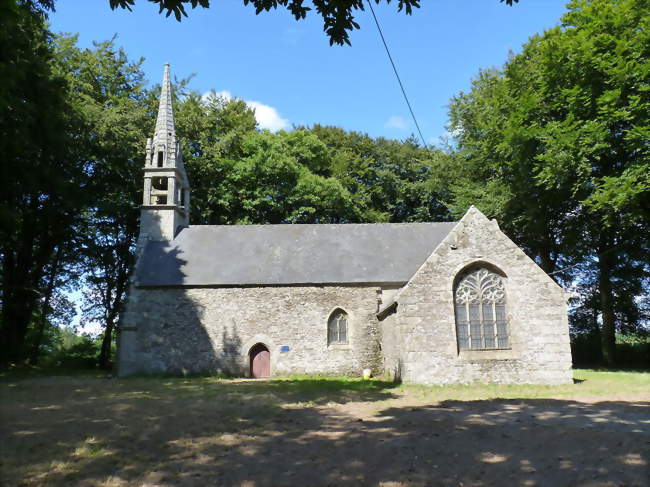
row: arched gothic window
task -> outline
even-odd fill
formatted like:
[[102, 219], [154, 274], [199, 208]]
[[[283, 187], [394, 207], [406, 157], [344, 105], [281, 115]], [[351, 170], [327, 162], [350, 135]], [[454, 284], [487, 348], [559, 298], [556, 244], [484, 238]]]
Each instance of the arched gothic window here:
[[509, 341], [505, 305], [506, 307], [506, 297], [504, 279], [498, 274], [484, 267], [471, 269], [457, 283], [454, 291], [455, 303], [455, 312], [458, 346], [460, 350], [503, 349], [509, 347]]
[[336, 309], [330, 316], [328, 323], [328, 344], [348, 344], [348, 318], [346, 313], [340, 309]]

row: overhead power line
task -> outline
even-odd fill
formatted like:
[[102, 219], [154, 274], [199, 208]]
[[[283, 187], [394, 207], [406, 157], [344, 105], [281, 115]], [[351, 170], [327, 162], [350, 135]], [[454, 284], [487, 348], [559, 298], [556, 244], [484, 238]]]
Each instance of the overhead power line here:
[[425, 149], [429, 149], [426, 143], [410, 102], [407, 95], [403, 84], [399, 75], [383, 33], [372, 5], [372, 0], [367, 0], [369, 7], [386, 52], [400, 87], [402, 93], [422, 142]]
[[[606, 254], [607, 254], [617, 249], [623, 245], [631, 241], [631, 238], [622, 241], [607, 249], [601, 252], [594, 255], [593, 257], [599, 258]], [[569, 266], [553, 272], [548, 273], [549, 276], [561, 273], [566, 271], [580, 266], [585, 263], [585, 259], [574, 265]]]

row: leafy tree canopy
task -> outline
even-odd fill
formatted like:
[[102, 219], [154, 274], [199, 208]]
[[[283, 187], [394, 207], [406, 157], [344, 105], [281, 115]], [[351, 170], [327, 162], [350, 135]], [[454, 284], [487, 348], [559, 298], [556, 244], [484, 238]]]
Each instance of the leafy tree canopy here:
[[[350, 44], [349, 33], [354, 30], [361, 28], [355, 20], [354, 13], [359, 10], [364, 10], [364, 0], [313, 0], [309, 2], [302, 0], [243, 0], [244, 5], [252, 5], [255, 9], [257, 14], [281, 7], [287, 10], [298, 20], [304, 19], [310, 11], [315, 10], [323, 21], [323, 30], [329, 38], [331, 44]], [[165, 11], [167, 16], [173, 14], [179, 22], [183, 16], [187, 16], [186, 6], [208, 8], [210, 4], [209, 0], [148, 0], [159, 5], [159, 12]], [[398, 10], [410, 15], [414, 8], [419, 8], [421, 0], [396, 0]], [[135, 4], [135, 0], [109, 0], [112, 10], [119, 7], [128, 9]], [[511, 6], [520, 0], [498, 0]], [[382, 0], [374, 0], [378, 5]], [[387, 4], [392, 0], [384, 0]]]
[[547, 272], [568, 267], [559, 277], [581, 288], [581, 305], [596, 306], [594, 312], [581, 314], [601, 316], [602, 354], [609, 363], [614, 361], [615, 332], [648, 323], [638, 304], [650, 277], [650, 212], [650, 155], [648, 114], [650, 110], [649, 69], [650, 47], [650, 7], [647, 0], [572, 0], [559, 26], [531, 38], [520, 54], [512, 56], [502, 70], [481, 71], [469, 92], [460, 94], [450, 103], [451, 129], [458, 136], [457, 176], [453, 183], [453, 207], [457, 212], [473, 202], [501, 221], [507, 232], [532, 254]]

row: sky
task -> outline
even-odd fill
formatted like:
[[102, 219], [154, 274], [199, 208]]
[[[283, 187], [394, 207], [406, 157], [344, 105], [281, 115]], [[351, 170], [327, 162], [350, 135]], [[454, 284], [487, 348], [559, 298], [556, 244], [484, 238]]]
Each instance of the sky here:
[[[322, 22], [314, 11], [306, 20], [297, 21], [284, 9], [256, 15], [253, 6], [243, 6], [243, 0], [212, 0], [210, 9], [188, 9], [189, 17], [179, 22], [159, 14], [156, 5], [144, 0], [137, 0], [132, 12], [110, 9], [108, 0], [58, 0], [50, 20], [53, 32], [79, 33], [79, 46], [91, 47], [93, 41], [105, 41], [117, 35], [116, 44], [124, 48], [130, 59], [144, 58], [143, 68], [150, 84], [160, 83], [165, 61], [171, 64], [172, 74], [181, 79], [194, 74], [190, 87], [202, 93], [212, 90], [247, 100], [255, 109], [260, 126], [274, 131], [300, 125], [327, 124], [379, 136], [403, 139], [416, 131], [369, 11], [358, 12], [355, 19], [362, 27], [351, 35], [352, 46], [331, 46], [322, 29]], [[512, 8], [495, 0], [422, 0], [422, 6], [410, 16], [398, 12], [396, 1], [374, 7], [427, 144], [436, 144], [446, 132], [447, 106], [451, 97], [468, 88], [480, 68], [501, 67], [511, 51], [518, 52], [529, 37], [557, 24], [565, 9], [564, 0], [522, 0]]]

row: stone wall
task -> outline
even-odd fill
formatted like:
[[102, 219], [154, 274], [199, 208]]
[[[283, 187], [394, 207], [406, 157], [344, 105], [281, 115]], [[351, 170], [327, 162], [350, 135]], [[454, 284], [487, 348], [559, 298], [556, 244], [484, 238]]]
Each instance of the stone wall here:
[[380, 321], [382, 366], [383, 374], [397, 381], [401, 380], [400, 347], [400, 340], [399, 329], [397, 320], [399, 316], [395, 313], [391, 313]]
[[141, 234], [153, 241], [170, 241], [175, 237], [179, 228], [187, 225], [187, 218], [183, 210], [176, 206], [169, 205], [167, 206], [142, 206], [140, 220]]
[[[364, 368], [378, 369], [379, 365], [379, 347], [378, 324], [376, 317], [378, 288], [371, 286], [320, 286], [302, 287], [286, 286], [249, 288], [132, 288], [121, 325], [118, 374], [123, 375], [142, 373], [201, 373], [214, 372], [245, 376], [249, 374], [249, 351], [256, 343], [264, 343], [271, 351], [271, 375], [300, 374], [360, 375]], [[349, 345], [327, 345], [327, 324], [330, 314], [339, 307], [348, 314]]]
[[[439, 246], [410, 281], [396, 296], [397, 305], [396, 312], [382, 322], [384, 357], [384, 369], [394, 376], [397, 370], [406, 383], [437, 384], [483, 382], [558, 384], [572, 381], [570, 348], [565, 292], [520, 249], [500, 231], [495, 221], [490, 221], [473, 207]], [[511, 347], [505, 350], [458, 351], [456, 335], [453, 295], [454, 278], [469, 266], [482, 264], [494, 266], [505, 275], [507, 303], [506, 307]]]

